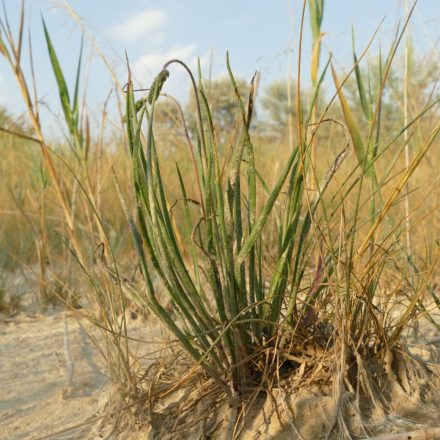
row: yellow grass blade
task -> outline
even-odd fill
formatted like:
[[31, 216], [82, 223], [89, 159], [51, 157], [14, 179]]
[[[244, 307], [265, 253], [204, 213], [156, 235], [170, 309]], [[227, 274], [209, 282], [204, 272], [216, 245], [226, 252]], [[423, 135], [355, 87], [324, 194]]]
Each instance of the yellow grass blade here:
[[341, 106], [344, 116], [353, 144], [354, 150], [364, 174], [369, 177], [373, 177], [373, 163], [368, 163], [367, 152], [364, 146], [360, 132], [354, 118], [348, 102], [342, 90], [343, 84], [341, 86], [335, 70], [332, 64], [332, 73], [335, 86], [336, 87]]
[[361, 257], [368, 247], [372, 237], [387, 214], [389, 210], [405, 186], [409, 179], [424, 157], [440, 131], [440, 121], [436, 126], [423, 146], [411, 164], [407, 169], [399, 182], [385, 204], [384, 207], [371, 228], [358, 252]]

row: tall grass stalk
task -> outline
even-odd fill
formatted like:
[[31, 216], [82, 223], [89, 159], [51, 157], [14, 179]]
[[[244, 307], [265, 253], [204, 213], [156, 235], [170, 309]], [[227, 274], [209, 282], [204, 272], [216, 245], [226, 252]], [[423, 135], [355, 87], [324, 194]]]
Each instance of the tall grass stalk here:
[[[220, 157], [209, 103], [205, 93], [200, 66], [197, 81], [185, 63], [179, 60], [169, 60], [154, 80], [147, 98], [135, 99], [130, 73], [128, 84], [126, 115], [128, 140], [132, 159], [135, 219], [121, 194], [139, 259], [146, 289], [144, 301], [180, 341], [183, 347], [228, 396], [232, 401], [260, 383], [267, 372], [267, 362], [259, 361], [262, 351], [271, 356], [291, 356], [308, 337], [314, 347], [331, 347], [338, 359], [338, 370], [345, 381], [349, 359], [355, 359], [357, 376], [362, 383], [363, 390], [375, 405], [385, 402], [371, 383], [369, 362], [382, 366], [392, 375], [389, 359], [399, 336], [414, 312], [421, 290], [416, 291], [396, 327], [376, 315], [373, 304], [379, 304], [379, 286], [389, 258], [401, 246], [393, 239], [398, 237], [401, 223], [384, 222], [408, 181], [435, 140], [440, 128], [436, 126], [407, 169], [397, 178], [391, 176], [391, 168], [380, 178], [375, 167], [379, 159], [396, 141], [386, 144], [382, 141], [381, 124], [382, 97], [394, 58], [408, 20], [393, 42], [384, 67], [380, 63], [378, 79], [372, 94], [367, 94], [359, 67], [360, 60], [354, 53], [354, 65], [351, 72], [356, 74], [358, 95], [368, 126], [365, 134], [361, 130], [343, 90], [349, 75], [340, 82], [336, 70], [331, 66], [341, 110], [358, 163], [348, 178], [341, 183], [340, 203], [329, 204], [324, 196], [348, 151], [346, 146], [337, 156], [312, 198], [307, 190], [307, 174], [310, 170], [310, 153], [316, 133], [325, 117], [326, 109], [310, 135], [307, 129], [314, 119], [315, 106], [330, 60], [320, 75], [315, 77], [312, 102], [309, 108], [302, 107], [300, 74], [302, 41], [300, 37], [298, 69], [298, 144], [290, 154], [272, 189], [268, 188], [255, 168], [255, 151], [250, 132], [254, 103], [252, 81], [247, 102], [242, 101], [227, 55], [226, 62], [232, 88], [235, 92], [240, 125], [240, 134], [229, 157]], [[176, 206], [168, 198], [159, 150], [155, 135], [155, 107], [174, 64], [184, 68], [189, 77], [196, 104], [196, 122], [188, 146], [195, 171], [192, 175], [184, 175], [176, 164], [185, 222], [176, 225], [170, 215], [170, 206]], [[174, 311], [174, 316], [161, 304], [153, 284], [153, 275], [160, 278]], [[350, 196], [354, 198], [354, 210], [347, 215], [344, 208]], [[386, 179], [392, 179], [393, 188], [384, 199], [383, 194]], [[199, 199], [194, 202], [188, 197], [188, 188], [197, 188]], [[366, 223], [360, 216], [366, 203], [371, 206]], [[401, 130], [397, 138], [423, 116], [423, 112]], [[363, 187], [364, 176], [369, 182], [369, 195], [365, 198]], [[301, 37], [306, 6], [303, 2]], [[272, 246], [267, 240], [271, 235], [277, 237]], [[379, 350], [375, 356], [371, 350], [371, 344]], [[341, 219], [335, 230], [334, 217]], [[264, 253], [270, 248], [270, 262]], [[191, 238], [186, 242], [180, 240], [183, 235]], [[368, 259], [363, 257], [369, 248]]]
[[[66, 196], [61, 176], [56, 172], [56, 168], [53, 162], [51, 154], [42, 131], [36, 87], [33, 78], [33, 69], [31, 80], [33, 91], [32, 93], [29, 83], [22, 66], [22, 55], [24, 31], [24, 22], [25, 18], [24, 7], [24, 0], [21, 0], [21, 10], [19, 22], [18, 38], [14, 39], [7, 16], [0, 20], [0, 25], [2, 32], [0, 35], [0, 52], [7, 60], [16, 79], [25, 104], [37, 139], [40, 146], [40, 150], [51, 181], [55, 189], [56, 194], [63, 211], [67, 226], [67, 231], [73, 247], [78, 257], [82, 261], [86, 261], [83, 252], [76, 235], [73, 215]], [[31, 65], [33, 65], [32, 54], [30, 51]]]
[[[404, 125], [408, 125], [409, 115], [408, 102], [409, 84], [411, 57], [411, 43], [410, 36], [407, 36], [405, 43], [404, 54], [404, 67], [403, 90], [403, 101]], [[411, 226], [410, 221], [410, 200], [409, 202], [410, 186], [407, 182], [405, 190], [405, 204], [406, 226], [405, 237], [406, 235], [406, 249], [408, 257], [411, 258], [411, 237], [410, 230]], [[405, 165], [408, 169], [410, 165], [410, 149], [408, 133], [405, 131], [404, 135], [405, 151]], [[408, 15], [408, 1], [405, 0], [405, 14]]]
[[[321, 30], [321, 27], [324, 15], [324, 0], [309, 0], [309, 12], [312, 35], [311, 69], [311, 76], [312, 86], [316, 91], [317, 87], [317, 82], [319, 78], [319, 69], [321, 53], [321, 46], [324, 35]], [[317, 163], [316, 138], [313, 138], [311, 146], [311, 155], [312, 159], [311, 162], [312, 176], [308, 178], [311, 189], [315, 189], [316, 179], [315, 173]], [[317, 112], [317, 106], [312, 106], [311, 123], [313, 127], [316, 122]], [[318, 96], [315, 97], [318, 101]]]
[[[251, 371], [255, 346], [274, 345], [281, 326], [298, 320], [297, 311], [290, 307], [290, 316], [283, 318], [283, 302], [296, 295], [303, 276], [307, 258], [304, 254], [310, 230], [311, 213], [301, 219], [304, 203], [304, 172], [301, 168], [298, 146], [292, 151], [277, 182], [265, 200], [257, 201], [257, 177], [255, 169], [254, 149], [249, 132], [252, 119], [253, 101], [253, 84], [246, 104], [242, 101], [227, 57], [227, 65], [232, 87], [236, 92], [238, 112], [241, 116], [241, 132], [229, 161], [221, 167], [210, 109], [204, 90], [200, 70], [198, 85], [186, 65], [177, 59], [166, 64], [152, 85], [148, 99], [142, 101], [142, 107], [137, 105], [130, 84], [127, 99], [127, 130], [133, 162], [134, 186], [137, 203], [136, 224], [130, 220], [133, 235], [147, 289], [147, 303], [181, 341], [188, 351], [222, 387], [231, 385], [230, 397], [241, 391], [252, 378]], [[168, 67], [176, 63], [184, 67], [190, 77], [197, 105], [197, 126], [195, 133], [198, 148], [193, 151], [196, 169], [191, 186], [202, 189], [198, 210], [190, 209], [187, 196], [188, 177], [182, 176], [177, 166], [188, 233], [192, 238], [192, 262], [185, 259], [185, 251], [178, 242], [179, 232], [171, 221], [154, 135], [154, 112], [157, 98], [169, 74]], [[264, 260], [264, 227], [273, 215], [279, 216], [278, 241], [273, 273], [267, 278], [263, 270]], [[158, 301], [153, 287], [147, 255], [151, 260], [155, 273], [161, 278], [170, 300], [175, 308], [177, 319], [173, 319]], [[285, 209], [275, 214], [275, 206], [281, 196], [285, 199]], [[197, 281], [196, 272], [199, 267], [204, 276], [203, 282]], [[142, 133], [144, 124], [147, 131], [144, 144]], [[290, 295], [285, 297], [291, 275]], [[227, 170], [222, 178], [221, 168]], [[202, 335], [196, 339], [190, 337], [197, 334]], [[316, 209], [318, 199], [311, 210]]]
[[[80, 78], [83, 67], [82, 63], [83, 43], [81, 45], [76, 72], [73, 93], [68, 87], [47, 26], [43, 20], [42, 27], [51, 65], [59, 95], [61, 107], [68, 135], [66, 139], [71, 154], [65, 156], [51, 149], [43, 133], [39, 109], [39, 101], [34, 74], [32, 47], [29, 41], [29, 54], [31, 62], [31, 77], [26, 76], [22, 63], [22, 57], [25, 26], [24, 1], [22, 1], [18, 30], [18, 38], [14, 39], [7, 15], [0, 22], [0, 52], [9, 64], [19, 86], [34, 133], [34, 136], [2, 129], [8, 133], [39, 145], [44, 165], [42, 172], [46, 182], [42, 198], [47, 197], [49, 191], [55, 190], [55, 196], [63, 216], [59, 229], [60, 235], [67, 239], [63, 241], [67, 250], [61, 269], [69, 268], [72, 259], [83, 269], [91, 286], [85, 298], [81, 298], [82, 305], [88, 307], [87, 315], [104, 337], [99, 341], [94, 335], [90, 335], [105, 359], [108, 368], [123, 397], [131, 400], [136, 393], [132, 356], [128, 346], [125, 312], [128, 297], [123, 291], [109, 239], [104, 227], [100, 208], [99, 195], [102, 189], [100, 179], [96, 184], [91, 174], [91, 143], [88, 120], [84, 110], [86, 106], [80, 104], [81, 89]], [[101, 241], [106, 248], [116, 270], [117, 285], [110, 284], [103, 278], [99, 279], [94, 272], [91, 263], [96, 241]], [[45, 266], [46, 257], [47, 233], [44, 229], [46, 199], [43, 199], [39, 207], [40, 214], [39, 247], [38, 256], [40, 263], [40, 282], [52, 296], [56, 296], [71, 306], [76, 304], [63, 297], [48, 282], [45, 276], [47, 270]], [[68, 287], [68, 277], [65, 273], [60, 280], [72, 298], [77, 297]], [[54, 272], [51, 276], [58, 279]], [[70, 156], [70, 163], [65, 159]]]
[[[192, 361], [185, 375], [166, 387], [161, 396], [169, 396], [197, 375], [199, 384], [208, 381], [227, 399], [233, 413], [229, 423], [233, 425], [239, 416], [239, 404], [253, 401], [262, 390], [270, 394], [276, 383], [282, 390], [284, 377], [293, 378], [297, 387], [318, 382], [333, 384], [337, 403], [332, 426], [348, 437], [342, 409], [346, 392], [364, 396], [377, 411], [390, 410], [393, 387], [401, 386], [400, 374], [421, 374], [398, 340], [422, 304], [421, 299], [438, 263], [440, 249], [436, 249], [424, 273], [419, 272], [420, 282], [402, 286], [410, 292], [406, 304], [392, 298], [405, 281], [401, 263], [402, 237], [408, 215], [402, 219], [398, 211], [408, 183], [436, 141], [440, 128], [437, 120], [403, 171], [398, 166], [407, 146], [421, 122], [439, 101], [429, 103], [394, 133], [384, 133], [382, 115], [386, 83], [413, 9], [409, 13], [404, 26], [396, 35], [384, 63], [380, 53], [376, 82], [360, 68], [372, 41], [358, 58], [353, 44], [353, 67], [343, 76], [334, 67], [330, 57], [320, 70], [321, 32], [324, 1], [309, 1], [313, 37], [311, 101], [303, 103], [304, 89], [301, 79], [302, 48], [307, 0], [302, 5], [297, 77], [297, 143], [289, 146], [286, 159], [273, 181], [259, 168], [268, 146], [255, 143], [255, 114], [256, 76], [251, 79], [247, 96], [242, 97], [227, 54], [226, 65], [231, 89], [234, 93], [238, 135], [221, 137], [234, 139], [229, 153], [220, 148], [211, 105], [199, 62], [196, 76], [183, 60], [169, 60], [155, 78], [147, 96], [136, 97], [129, 65], [124, 120], [128, 147], [129, 185], [117, 167], [108, 166], [129, 228], [142, 279], [141, 288], [121, 277], [109, 234], [111, 223], [103, 219], [102, 162], [98, 162], [98, 179], [93, 179], [90, 141], [86, 115], [79, 104], [82, 45], [73, 90], [69, 89], [48, 28], [43, 21], [43, 31], [68, 133], [66, 142], [72, 150], [68, 160], [50, 149], [42, 132], [36, 89], [32, 90], [21, 66], [24, 14], [22, 8], [18, 39], [14, 40], [7, 20], [1, 23], [0, 51], [12, 67], [26, 104], [36, 136], [17, 135], [39, 144], [46, 171], [42, 174], [49, 190], [53, 188], [63, 216], [62, 228], [71, 254], [84, 271], [90, 284], [86, 315], [102, 331], [104, 344], [94, 338], [124, 399], [130, 403], [149, 400], [142, 396], [138, 363], [129, 346], [125, 313], [128, 302], [135, 303], [141, 310], [154, 313], [171, 332]], [[196, 105], [191, 121], [176, 99], [170, 98], [180, 121], [187, 157], [167, 155], [157, 131], [160, 100], [171, 97], [164, 91], [175, 69], [185, 70]], [[338, 131], [327, 171], [311, 192], [307, 183], [317, 164], [313, 151], [327, 123]], [[323, 112], [317, 105], [326, 78], [331, 73], [336, 90]], [[41, 259], [46, 253], [45, 202], [40, 201]], [[95, 275], [90, 264], [91, 246], [102, 272]], [[351, 76], [356, 83], [354, 100], [346, 92]], [[386, 278], [392, 268], [397, 284], [389, 288]], [[103, 156], [102, 137], [97, 149], [98, 159]], [[394, 313], [397, 302], [403, 311], [396, 319]]]

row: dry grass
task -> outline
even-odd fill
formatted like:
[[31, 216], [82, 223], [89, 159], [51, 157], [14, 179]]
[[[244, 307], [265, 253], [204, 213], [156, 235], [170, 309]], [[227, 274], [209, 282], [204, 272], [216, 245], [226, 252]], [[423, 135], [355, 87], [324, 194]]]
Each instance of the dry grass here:
[[[406, 88], [411, 110], [408, 125], [400, 113], [399, 89], [402, 83], [395, 58], [406, 27], [398, 34], [386, 58], [364, 68], [367, 50], [354, 60], [353, 69], [345, 75], [331, 67], [336, 92], [328, 105], [323, 103], [323, 80], [331, 60], [319, 70], [322, 1], [314, 1], [313, 89], [303, 92], [299, 78], [296, 102], [288, 105], [304, 115], [280, 128], [284, 136], [265, 133], [263, 120], [252, 121], [255, 94], [254, 79], [244, 100], [227, 61], [232, 91], [230, 125], [214, 126], [216, 107], [205, 94], [201, 72], [197, 80], [190, 73], [194, 97], [188, 112], [161, 104], [171, 63], [189, 70], [179, 59], [167, 62], [146, 96], [135, 95], [129, 76], [126, 90], [117, 90], [117, 102], [126, 101], [126, 110], [117, 128], [111, 127], [104, 111], [98, 131], [91, 132], [88, 117], [80, 111], [78, 81], [73, 91], [68, 89], [49, 32], [44, 24], [46, 40], [65, 121], [67, 139], [60, 145], [46, 138], [41, 127], [37, 94], [32, 91], [32, 74], [22, 68], [24, 14], [19, 18], [19, 37], [15, 40], [7, 20], [2, 20], [2, 54], [12, 67], [28, 110], [29, 124], [14, 125], [8, 114], [3, 117], [0, 203], [3, 207], [0, 236], [7, 252], [0, 256], [3, 270], [14, 270], [17, 262], [38, 268], [38, 298], [43, 304], [56, 297], [71, 307], [81, 304], [104, 338], [93, 338], [104, 357], [123, 403], [137, 422], [147, 423], [165, 439], [164, 429], [174, 438], [192, 430], [208, 436], [216, 430], [225, 438], [236, 438], [248, 422], [247, 414], [268, 398], [292, 430], [296, 430], [286, 396], [318, 385], [331, 390], [334, 405], [327, 431], [348, 438], [355, 428], [348, 422], [347, 411], [352, 408], [366, 427], [367, 415], [392, 412], [393, 400], [415, 395], [423, 404], [425, 391], [438, 374], [438, 368], [410, 355], [402, 335], [419, 315], [430, 320], [427, 299], [438, 300], [440, 246], [434, 231], [439, 230], [439, 112], [435, 95], [410, 94], [411, 80]], [[179, 349], [170, 349], [166, 363], [158, 362], [145, 369], [130, 347], [125, 315], [132, 303], [144, 314], [154, 313], [175, 337]], [[417, 77], [417, 87], [429, 92], [433, 84], [431, 76], [423, 82]], [[373, 91], [368, 95], [362, 83], [369, 83]], [[409, 217], [402, 214], [404, 204], [409, 207]], [[83, 67], [79, 57], [78, 79]], [[410, 161], [404, 153], [409, 145]]]

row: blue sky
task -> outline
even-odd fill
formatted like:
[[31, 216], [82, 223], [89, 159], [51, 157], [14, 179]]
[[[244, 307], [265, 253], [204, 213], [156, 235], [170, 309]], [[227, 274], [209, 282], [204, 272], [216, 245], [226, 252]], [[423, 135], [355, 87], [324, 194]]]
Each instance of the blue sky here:
[[[147, 86], [166, 60], [175, 56], [194, 66], [199, 55], [207, 76], [212, 56], [212, 76], [219, 76], [225, 73], [225, 51], [230, 50], [232, 67], [238, 76], [250, 78], [255, 70], [261, 71], [262, 85], [287, 76], [290, 47], [292, 71], [296, 71], [299, 19], [302, 1], [293, 0], [106, 0], [71, 0], [70, 5], [84, 21], [88, 31], [114, 68], [118, 81], [123, 84], [126, 79], [124, 51], [128, 53], [131, 66], [140, 85]], [[357, 51], [361, 52], [381, 20], [385, 19], [372, 50], [377, 54], [378, 43], [387, 48], [399, 21], [403, 19], [405, 11], [405, 0], [326, 0], [322, 29], [325, 33], [323, 58], [331, 51], [339, 69], [349, 68], [351, 61], [351, 28], [355, 27]], [[62, 6], [65, 2], [61, 0], [26, 0], [26, 16], [31, 32], [39, 94], [56, 114], [59, 110], [54, 79], [50, 68], [41, 25], [40, 14], [44, 16], [69, 82], [73, 81], [81, 34], [74, 20]], [[440, 33], [440, 0], [420, 0], [413, 17], [411, 30], [414, 36], [417, 52], [426, 54], [438, 50]], [[93, 51], [88, 37], [85, 61], [89, 105], [93, 108], [104, 101], [111, 87], [110, 75], [99, 56]], [[20, 95], [4, 59], [0, 59], [0, 103], [16, 113], [23, 111]], [[174, 66], [166, 89], [183, 99], [187, 96], [187, 78]], [[4, 0], [11, 25], [15, 30], [19, 12], [20, 0]], [[304, 79], [309, 76], [310, 30], [307, 17], [304, 45]]]

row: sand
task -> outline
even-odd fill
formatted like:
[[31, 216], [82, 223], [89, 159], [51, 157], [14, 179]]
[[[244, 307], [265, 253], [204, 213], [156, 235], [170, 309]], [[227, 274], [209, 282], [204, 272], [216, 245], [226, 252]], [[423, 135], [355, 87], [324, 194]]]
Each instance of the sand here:
[[[109, 396], [110, 382], [101, 357], [86, 334], [90, 325], [85, 318], [78, 319], [68, 312], [59, 310], [44, 313], [21, 314], [11, 319], [3, 317], [0, 322], [0, 439], [13, 440], [46, 438], [57, 439], [90, 439], [106, 438], [103, 431], [96, 430], [96, 417], [103, 414], [103, 401]], [[274, 439], [282, 440], [299, 438], [299, 431], [305, 440], [319, 439], [329, 425], [328, 415], [332, 412], [332, 397], [312, 391], [295, 397], [287, 396], [286, 401], [296, 420], [290, 420], [286, 416], [281, 424], [269, 401], [261, 401], [253, 412], [244, 430], [242, 438], [259, 440]], [[376, 431], [382, 434], [422, 429], [428, 426], [435, 426], [437, 419], [435, 406], [429, 414], [422, 408], [418, 411], [413, 402], [402, 402], [398, 403], [405, 414], [405, 404], [408, 408], [408, 418], [385, 419]], [[125, 439], [156, 438], [148, 428], [138, 433], [125, 433], [117, 438]], [[440, 335], [430, 328], [424, 336], [434, 341]], [[159, 340], [163, 335], [157, 326], [149, 331]], [[415, 346], [414, 350], [419, 350], [421, 355], [428, 356], [428, 351]], [[194, 432], [189, 438], [204, 438]], [[440, 395], [434, 396], [434, 402], [440, 402]], [[66, 432], [59, 431], [81, 425]]]
[[[12, 320], [0, 322], [0, 439], [35, 439], [47, 436], [54, 432], [86, 421], [95, 415], [100, 395], [108, 380], [100, 358], [86, 334], [82, 326], [88, 324], [64, 312], [57, 312], [50, 314], [29, 316], [21, 315]], [[61, 439], [85, 439], [91, 426], [86, 426], [64, 435], [59, 434], [52, 438]], [[69, 361], [65, 355], [65, 322], [67, 326], [67, 334], [69, 350], [73, 364], [73, 375], [69, 382]]]

